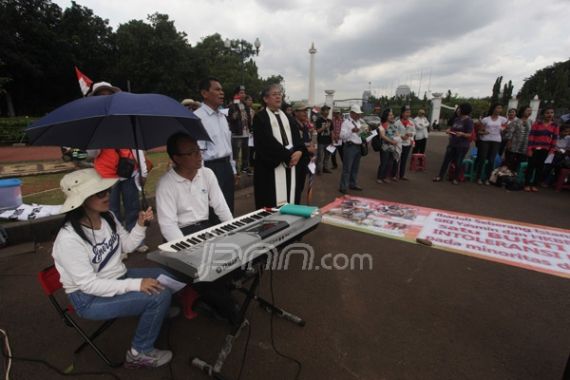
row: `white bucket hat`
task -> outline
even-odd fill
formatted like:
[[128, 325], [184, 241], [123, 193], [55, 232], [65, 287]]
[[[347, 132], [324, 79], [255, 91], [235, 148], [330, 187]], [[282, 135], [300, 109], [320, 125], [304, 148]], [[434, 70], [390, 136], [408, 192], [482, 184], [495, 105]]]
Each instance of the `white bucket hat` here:
[[67, 174], [63, 177], [60, 183], [61, 188], [66, 197], [65, 201], [59, 213], [65, 213], [73, 210], [79, 208], [88, 197], [113, 186], [118, 180], [118, 178], [102, 178], [95, 169], [90, 168], [75, 171]]
[[350, 108], [350, 112], [353, 112], [357, 114], [361, 114], [363, 113], [360, 106], [357, 104], [353, 104]]

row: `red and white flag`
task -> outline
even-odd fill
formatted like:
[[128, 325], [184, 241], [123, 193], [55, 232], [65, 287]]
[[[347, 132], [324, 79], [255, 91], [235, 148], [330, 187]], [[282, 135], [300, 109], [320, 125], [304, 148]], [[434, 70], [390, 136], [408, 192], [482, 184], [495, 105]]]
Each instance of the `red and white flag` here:
[[75, 71], [79, 84], [81, 91], [83, 94], [84, 97], [89, 91], [93, 82], [92, 80], [85, 75], [75, 66]]

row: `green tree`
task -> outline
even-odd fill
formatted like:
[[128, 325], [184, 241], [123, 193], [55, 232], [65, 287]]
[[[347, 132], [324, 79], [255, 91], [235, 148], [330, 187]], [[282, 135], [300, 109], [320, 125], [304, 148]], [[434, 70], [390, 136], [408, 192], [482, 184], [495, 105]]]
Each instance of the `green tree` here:
[[[199, 78], [204, 78], [210, 76], [216, 77], [221, 82], [225, 89], [226, 98], [229, 102], [233, 91], [236, 87], [242, 84], [246, 87], [246, 92], [258, 100], [260, 92], [264, 84], [263, 80], [259, 77], [257, 65], [253, 59], [256, 53], [252, 44], [244, 40], [230, 40], [231, 48], [226, 47], [220, 34], [215, 34], [203, 38], [192, 50], [192, 60], [199, 74]], [[242, 69], [243, 71], [243, 84], [242, 81]]]
[[552, 65], [536, 71], [533, 75], [526, 79], [519, 93], [519, 98], [527, 105], [534, 96], [538, 95], [540, 99], [547, 101], [553, 101], [556, 107], [567, 107], [570, 103], [570, 60], [566, 60], [568, 61], [555, 63]]
[[491, 103], [493, 104], [499, 102], [499, 96], [501, 89], [501, 85], [503, 78], [504, 77], [500, 76], [498, 77], [497, 77], [492, 89]]
[[505, 107], [509, 104], [508, 103], [512, 96], [513, 90], [513, 85], [511, 80], [509, 80], [509, 82], [505, 84], [504, 84], [502, 96], [501, 101], [501, 105], [502, 103]]
[[190, 64], [189, 66], [191, 50], [185, 33], [177, 31], [173, 21], [169, 20], [167, 15], [156, 13], [148, 17], [149, 23], [139, 20], [133, 20], [119, 26], [116, 34], [117, 58], [112, 77], [113, 82], [126, 89], [129, 81], [132, 92], [155, 92], [165, 94], [179, 99], [187, 96], [189, 83], [189, 78], [193, 78], [194, 70]]
[[11, 78], [10, 82], [6, 84], [4, 89], [11, 97], [16, 112], [23, 114], [30, 113], [39, 113], [47, 111], [51, 102], [59, 102], [69, 99], [67, 86], [62, 69], [62, 63], [67, 61], [65, 47], [61, 38], [57, 33], [57, 27], [61, 18], [61, 8], [47, 0], [1, 0], [0, 5], [0, 47], [5, 65], [1, 68], [0, 77]]
[[[108, 21], [96, 16], [91, 9], [79, 5], [73, 0], [71, 6], [63, 11], [62, 17], [57, 29], [58, 35], [63, 38], [70, 55], [71, 62], [78, 67], [92, 79], [96, 81], [105, 80], [110, 74], [110, 68], [114, 66], [116, 57], [114, 34], [112, 28], [108, 25]], [[72, 67], [67, 67], [69, 73], [72, 73]], [[74, 80], [77, 92], [79, 89]]]

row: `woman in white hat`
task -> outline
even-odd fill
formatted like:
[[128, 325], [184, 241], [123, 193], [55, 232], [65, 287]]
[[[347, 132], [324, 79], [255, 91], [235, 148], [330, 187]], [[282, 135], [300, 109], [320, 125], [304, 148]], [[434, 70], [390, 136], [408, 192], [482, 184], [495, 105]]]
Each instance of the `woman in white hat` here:
[[65, 221], [56, 238], [52, 253], [63, 286], [78, 315], [86, 319], [103, 320], [119, 317], [140, 316], [131, 349], [127, 351], [125, 367], [157, 367], [168, 363], [172, 357], [172, 351], [154, 349], [154, 343], [160, 331], [163, 320], [169, 309], [171, 298], [171, 291], [160, 284], [156, 279], [160, 274], [169, 274], [160, 268], [139, 268], [127, 269], [122, 260], [122, 253], [134, 251], [144, 239], [146, 231], [145, 222], [153, 219], [152, 208], [140, 212], [137, 223], [130, 233], [125, 230], [109, 210], [110, 202], [110, 189], [118, 179], [104, 179], [93, 169], [83, 169], [65, 175], [61, 181], [61, 187], [66, 197], [61, 212], [66, 214]]

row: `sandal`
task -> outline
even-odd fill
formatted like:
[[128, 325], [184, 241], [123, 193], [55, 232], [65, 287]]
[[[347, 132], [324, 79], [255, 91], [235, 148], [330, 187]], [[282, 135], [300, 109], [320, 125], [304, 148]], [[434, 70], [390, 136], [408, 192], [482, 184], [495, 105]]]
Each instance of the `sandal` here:
[[525, 192], [530, 192], [531, 190], [532, 189], [528, 186], [525, 186], [524, 189]]
[[431, 181], [436, 182], [441, 182], [442, 180], [442, 178], [438, 176], [432, 179], [434, 180]]
[[537, 187], [531, 187], [531, 191], [534, 192], [538, 192], [539, 191]]

